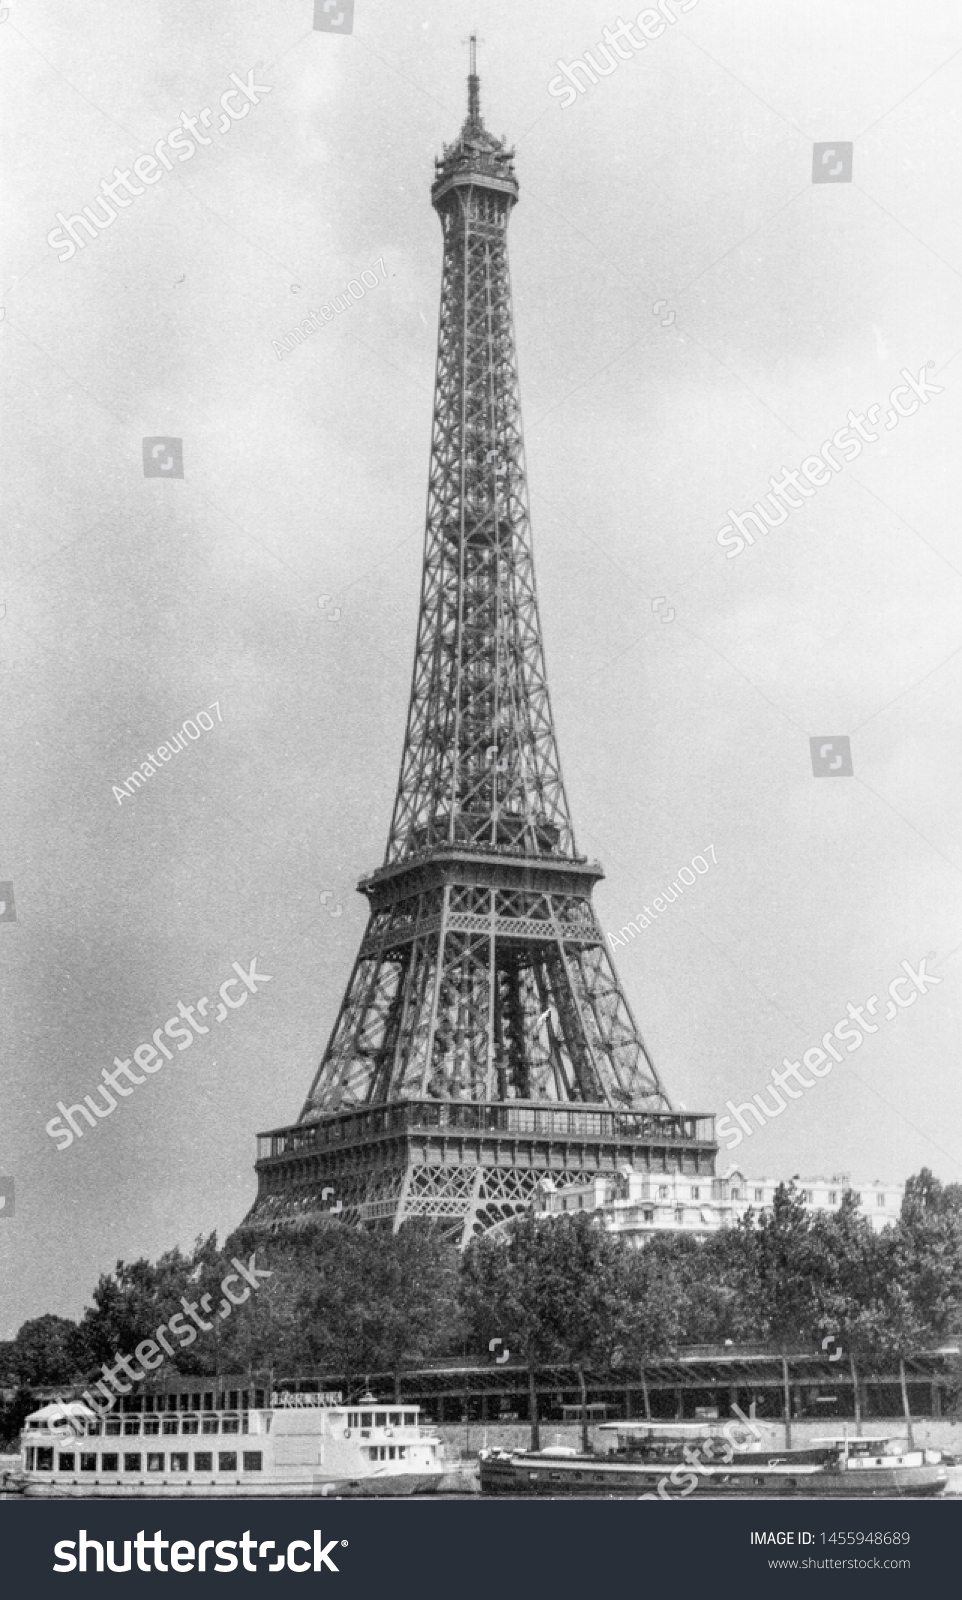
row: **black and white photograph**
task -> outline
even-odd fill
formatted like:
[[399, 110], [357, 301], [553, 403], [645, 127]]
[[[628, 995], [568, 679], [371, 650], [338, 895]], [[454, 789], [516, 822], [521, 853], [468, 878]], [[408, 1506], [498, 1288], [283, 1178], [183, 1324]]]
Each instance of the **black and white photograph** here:
[[0, 771], [0, 1538], [29, 1555], [31, 1582], [312, 1573], [366, 1598], [392, 1580], [381, 1540], [448, 1538], [443, 1583], [460, 1541], [512, 1537], [504, 1594], [592, 1577], [563, 1560], [572, 1515], [626, 1543], [695, 1544], [723, 1526], [750, 1596], [803, 1569], [823, 1584], [931, 1588], [934, 1543], [962, 1533], [962, 837], [962, 537], [951, 477], [962, 425], [962, 10], [954, 0], [663, 0], [625, 15], [602, 0], [144, 0], [12, 0], [0, 9], [0, 96], [6, 172], [0, 298], [4, 407], [0, 622], [4, 757]]

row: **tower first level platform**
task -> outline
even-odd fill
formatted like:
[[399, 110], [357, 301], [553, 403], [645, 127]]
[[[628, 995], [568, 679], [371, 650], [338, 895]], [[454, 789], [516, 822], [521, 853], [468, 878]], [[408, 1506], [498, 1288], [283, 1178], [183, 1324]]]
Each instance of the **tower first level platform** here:
[[714, 1174], [717, 1151], [713, 1117], [677, 1112], [619, 1112], [603, 1105], [558, 1106], [537, 1102], [484, 1103], [414, 1100], [376, 1106], [262, 1134], [258, 1140], [258, 1200], [247, 1225], [274, 1231], [330, 1213], [357, 1224], [398, 1226], [415, 1216], [445, 1222], [458, 1243], [465, 1244], [473, 1234], [528, 1208], [539, 1182], [571, 1182], [576, 1174], [613, 1173], [628, 1166], [633, 1172], [676, 1173], [709, 1178]]

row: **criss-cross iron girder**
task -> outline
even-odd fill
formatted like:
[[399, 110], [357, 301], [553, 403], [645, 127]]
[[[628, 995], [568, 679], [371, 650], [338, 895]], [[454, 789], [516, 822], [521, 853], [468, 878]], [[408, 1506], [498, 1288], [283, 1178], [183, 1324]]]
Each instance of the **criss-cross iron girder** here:
[[433, 195], [444, 229], [444, 261], [422, 597], [406, 740], [386, 860], [402, 861], [435, 844], [514, 845], [535, 856], [549, 848], [573, 856], [575, 845], [552, 724], [535, 590], [507, 254], [507, 220], [518, 193], [508, 153], [500, 151], [494, 173], [477, 164], [442, 172]]
[[[615, 973], [590, 897], [603, 871], [577, 852], [552, 723], [535, 587], [507, 252], [507, 224], [518, 195], [512, 152], [483, 127], [472, 75], [468, 120], [438, 164], [431, 198], [443, 225], [444, 258], [422, 592], [408, 720], [397, 793], [384, 864], [358, 886], [370, 901], [370, 919], [335, 1025], [291, 1141], [281, 1131], [260, 1164], [264, 1225], [287, 1208], [308, 1206], [320, 1173], [345, 1186], [349, 1171], [334, 1171], [329, 1155], [293, 1156], [314, 1128], [364, 1108], [469, 1102], [487, 1117], [497, 1106], [552, 1104], [670, 1116], [671, 1106]], [[450, 1147], [443, 1138], [430, 1154], [389, 1155], [381, 1144], [350, 1160], [357, 1219], [424, 1214], [457, 1216], [467, 1232], [496, 1194], [501, 1215], [527, 1203], [535, 1166], [518, 1188], [467, 1179], [464, 1150], [428, 1177], [419, 1167]], [[496, 1165], [507, 1172], [520, 1159], [513, 1145], [499, 1141]], [[691, 1158], [698, 1172], [712, 1159], [704, 1147]], [[563, 1159], [574, 1160], [571, 1135]]]
[[482, 127], [475, 94], [461, 138], [441, 159], [431, 197], [443, 225], [444, 258], [422, 595], [406, 740], [384, 867], [362, 884], [373, 911], [338, 1021], [301, 1118], [424, 1094], [491, 1101], [513, 1097], [625, 1106], [669, 1103], [621, 990], [590, 903], [591, 886], [602, 874], [577, 852], [551, 717], [535, 588], [507, 250], [507, 224], [518, 193], [511, 152]]

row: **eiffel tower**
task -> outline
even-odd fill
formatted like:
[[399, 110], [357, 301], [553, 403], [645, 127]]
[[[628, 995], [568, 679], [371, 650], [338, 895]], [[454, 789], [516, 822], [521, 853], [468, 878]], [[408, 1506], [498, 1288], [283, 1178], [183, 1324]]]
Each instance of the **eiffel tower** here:
[[563, 1182], [618, 1168], [712, 1176], [715, 1162], [714, 1118], [674, 1111], [612, 965], [590, 898], [603, 869], [577, 851], [553, 727], [534, 578], [507, 248], [507, 225], [519, 193], [512, 151], [484, 127], [472, 38], [467, 119], [439, 160], [430, 197], [443, 227], [443, 271], [421, 604], [405, 744], [384, 864], [359, 884], [371, 914], [332, 1034], [297, 1124], [258, 1136], [258, 1197], [245, 1225], [275, 1230], [334, 1211], [345, 1221], [397, 1226], [413, 1216], [443, 1219], [458, 1241], [527, 1207], [539, 1181]]

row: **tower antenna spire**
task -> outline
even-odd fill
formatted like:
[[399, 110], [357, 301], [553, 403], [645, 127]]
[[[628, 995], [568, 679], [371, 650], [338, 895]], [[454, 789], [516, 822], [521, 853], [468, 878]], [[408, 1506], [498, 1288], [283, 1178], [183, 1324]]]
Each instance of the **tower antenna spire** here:
[[477, 46], [478, 40], [476, 32], [471, 34], [469, 41], [470, 52], [469, 57], [469, 76], [468, 80], [469, 98], [468, 121], [474, 126], [481, 124], [480, 103], [480, 83], [477, 71]]

